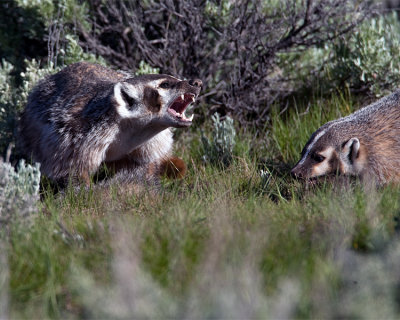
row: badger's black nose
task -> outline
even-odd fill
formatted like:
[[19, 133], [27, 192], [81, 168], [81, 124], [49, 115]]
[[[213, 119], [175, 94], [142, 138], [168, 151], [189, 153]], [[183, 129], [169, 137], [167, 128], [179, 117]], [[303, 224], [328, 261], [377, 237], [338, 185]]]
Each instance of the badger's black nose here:
[[199, 79], [190, 79], [189, 82], [190, 85], [196, 87], [202, 87], [202, 85], [203, 85], [201, 80]]
[[300, 170], [297, 170], [297, 167], [294, 167], [290, 172], [291, 176], [296, 179], [302, 178], [301, 175], [302, 174], [298, 171]]

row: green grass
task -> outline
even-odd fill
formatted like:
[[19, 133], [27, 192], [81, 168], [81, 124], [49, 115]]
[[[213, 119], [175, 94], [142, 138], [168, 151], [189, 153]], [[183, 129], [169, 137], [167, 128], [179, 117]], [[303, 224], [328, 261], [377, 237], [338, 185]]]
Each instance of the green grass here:
[[[326, 181], [317, 187], [308, 187], [290, 178], [288, 170], [298, 159], [299, 153], [312, 132], [324, 122], [350, 113], [354, 108], [348, 97], [334, 97], [311, 104], [308, 108], [295, 108], [284, 114], [272, 113], [270, 126], [263, 137], [254, 138], [250, 133], [239, 133], [232, 164], [226, 168], [203, 163], [199, 130], [188, 131], [180, 133], [176, 150], [188, 162], [189, 171], [184, 180], [163, 182], [163, 192], [136, 195], [118, 186], [109, 190], [76, 191], [71, 189], [63, 196], [45, 192], [33, 225], [23, 226], [14, 223], [9, 234], [0, 245], [4, 249], [0, 254], [0, 281], [5, 278], [8, 285], [0, 288], [0, 305], [7, 304], [10, 318], [243, 318], [335, 318], [339, 317], [372, 318], [397, 318], [400, 312], [398, 221], [400, 209], [399, 186], [390, 186], [374, 190], [352, 180]], [[269, 176], [261, 177], [261, 170], [270, 172]]]

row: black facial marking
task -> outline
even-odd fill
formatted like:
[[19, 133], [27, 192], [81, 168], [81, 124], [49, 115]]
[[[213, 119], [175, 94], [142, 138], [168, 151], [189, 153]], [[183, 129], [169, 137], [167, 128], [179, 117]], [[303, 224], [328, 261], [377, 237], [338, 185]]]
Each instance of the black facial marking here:
[[169, 81], [163, 81], [160, 85], [161, 88], [166, 89], [170, 88], [171, 86], [171, 82]]
[[144, 92], [144, 103], [151, 112], [159, 112], [161, 108], [161, 98], [158, 92], [154, 89], [150, 87], [145, 87]]
[[349, 154], [348, 155], [348, 159], [351, 165], [352, 163], [353, 165], [353, 156], [354, 152], [353, 143], [350, 148]]
[[353, 142], [350, 146], [348, 155], [348, 159], [350, 164], [353, 165], [354, 161], [354, 160], [358, 158], [359, 154], [358, 152], [356, 153], [355, 147], [355, 143], [356, 143], [354, 140]]
[[136, 100], [132, 97], [126, 92], [123, 90], [121, 90], [122, 98], [124, 99], [128, 106], [128, 109], [131, 110], [135, 107], [136, 103]]
[[203, 85], [202, 81], [199, 79], [191, 79], [187, 82], [192, 86], [197, 87], [202, 87]]
[[339, 160], [335, 152], [334, 151], [330, 159], [329, 160], [330, 171], [333, 173], [338, 174], [340, 173], [340, 165]]
[[311, 155], [311, 159], [315, 161], [316, 162], [320, 163], [324, 161], [325, 159], [325, 157], [316, 153], [312, 153]]

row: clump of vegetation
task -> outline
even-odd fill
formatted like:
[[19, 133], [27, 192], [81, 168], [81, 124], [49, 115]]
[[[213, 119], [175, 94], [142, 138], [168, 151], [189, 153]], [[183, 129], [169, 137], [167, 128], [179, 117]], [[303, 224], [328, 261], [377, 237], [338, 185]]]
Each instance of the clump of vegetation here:
[[335, 43], [333, 51], [334, 55], [327, 66], [327, 70], [329, 77], [337, 83], [345, 83], [350, 87], [358, 91], [369, 91], [376, 96], [381, 96], [389, 93], [396, 89], [400, 80], [400, 41], [398, 36], [400, 32], [400, 23], [396, 13], [392, 13], [387, 15], [372, 18], [360, 25], [359, 29], [353, 35], [345, 36], [342, 40]]
[[61, 61], [61, 66], [65, 66], [76, 62], [83, 61], [101, 64], [102, 65], [106, 65], [106, 61], [101, 57], [96, 56], [93, 54], [84, 51], [80, 46], [78, 42], [77, 37], [69, 34], [65, 35], [65, 48], [60, 48], [56, 55], [56, 60]]
[[[18, 145], [16, 140], [17, 136], [17, 125], [20, 113], [26, 105], [29, 93], [37, 83], [41, 79], [48, 75], [58, 72], [64, 66], [64, 63], [70, 64], [75, 62], [84, 61], [94, 62], [105, 65], [105, 60], [90, 53], [85, 52], [79, 45], [75, 37], [68, 34], [65, 38], [65, 47], [59, 49], [56, 57], [57, 65], [52, 60], [44, 65], [35, 59], [23, 61], [25, 66], [24, 71], [16, 74], [14, 65], [3, 59], [0, 66], [0, 156], [5, 154], [8, 147]], [[18, 149], [12, 156], [19, 157]]]
[[38, 212], [37, 203], [39, 199], [39, 192], [40, 176], [39, 163], [32, 166], [21, 160], [18, 165], [16, 172], [10, 163], [0, 161], [0, 224], [3, 230], [5, 230], [4, 226], [6, 226], [13, 221], [23, 222], [30, 221], [34, 213]]
[[47, 56], [47, 47], [45, 39], [46, 29], [41, 16], [37, 8], [29, 7], [30, 8], [21, 7], [17, 1], [0, 1], [0, 10], [2, 13], [0, 16], [0, 60], [6, 60], [13, 65], [17, 74], [24, 70], [24, 63], [25, 59], [30, 59]]
[[[343, 35], [334, 41], [315, 48], [311, 48], [303, 52], [278, 53], [278, 64], [282, 71], [291, 80], [286, 83], [291, 88], [307, 88], [316, 87], [324, 94], [348, 88], [354, 93], [362, 93], [379, 97], [387, 94], [397, 89], [400, 78], [400, 56], [398, 35], [400, 31], [400, 23], [397, 13], [376, 16], [361, 23], [355, 31], [349, 34]], [[295, 68], [297, 74], [292, 74]]]
[[[61, 68], [54, 68], [52, 64], [46, 67], [40, 67], [40, 65], [35, 59], [25, 62], [26, 66], [25, 71], [20, 73], [19, 77], [21, 81], [21, 85], [16, 85], [16, 78], [13, 74], [14, 68], [11, 64], [4, 60], [2, 62], [2, 66], [0, 66], [0, 155], [6, 156], [5, 153], [8, 148], [18, 145], [17, 140], [17, 126], [20, 112], [22, 111], [26, 104], [29, 93], [37, 82], [42, 78], [52, 73], [57, 72]], [[18, 149], [12, 156], [19, 157]]]
[[0, 157], [5, 156], [4, 152], [12, 142], [14, 140], [15, 136], [14, 128], [16, 127], [17, 111], [16, 105], [17, 101], [16, 90], [13, 84], [11, 73], [14, 67], [9, 63], [7, 61], [3, 60], [0, 67]]
[[205, 162], [227, 166], [231, 163], [233, 155], [233, 151], [235, 144], [236, 130], [235, 132], [234, 122], [232, 118], [227, 115], [223, 121], [221, 121], [220, 114], [216, 113], [211, 117], [213, 126], [211, 139], [209, 139], [202, 133], [202, 140], [204, 153], [203, 158]]
[[6, 156], [5, 151], [12, 146], [16, 146], [17, 125], [19, 114], [23, 109], [26, 103], [30, 91], [39, 79], [57, 70], [51, 66], [44, 68], [40, 68], [39, 63], [34, 59], [31, 61], [26, 61], [26, 71], [19, 74], [19, 78], [22, 83], [18, 87], [16, 77], [13, 75], [14, 71], [14, 66], [5, 60], [3, 60], [0, 69], [0, 155]]
[[150, 65], [143, 61], [140, 61], [138, 69], [135, 71], [135, 75], [152, 74], [156, 74], [160, 73], [160, 70], [158, 68], [154, 68], [150, 66]]

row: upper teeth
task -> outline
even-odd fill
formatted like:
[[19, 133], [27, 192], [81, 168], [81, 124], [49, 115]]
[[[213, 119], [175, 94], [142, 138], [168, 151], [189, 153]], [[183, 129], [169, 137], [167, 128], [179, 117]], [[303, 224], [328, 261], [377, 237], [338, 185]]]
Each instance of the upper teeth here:
[[190, 121], [192, 121], [194, 116], [194, 114], [193, 114], [187, 119]]
[[182, 93], [181, 98], [183, 101], [184, 99], [184, 95]]

